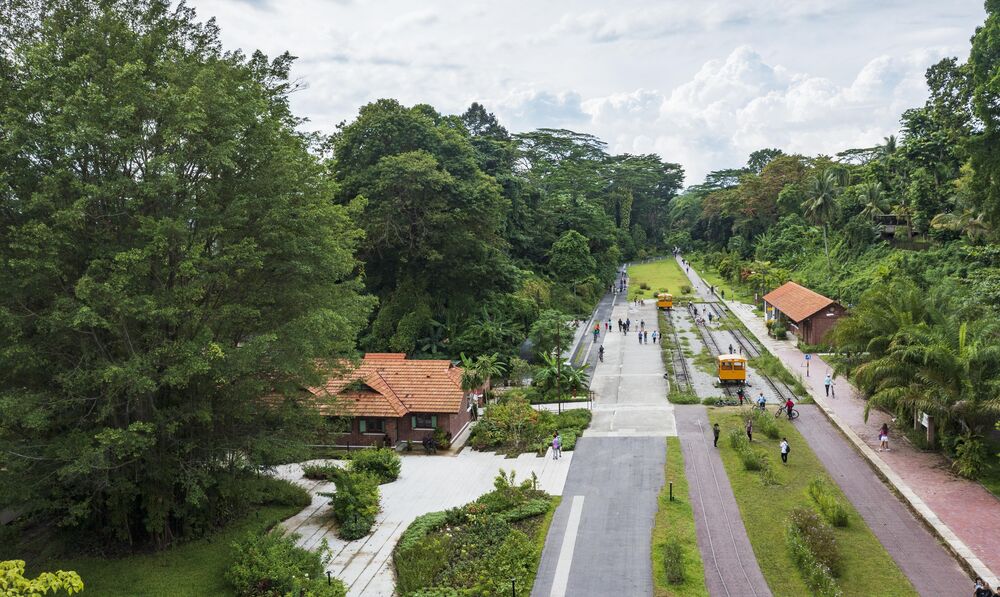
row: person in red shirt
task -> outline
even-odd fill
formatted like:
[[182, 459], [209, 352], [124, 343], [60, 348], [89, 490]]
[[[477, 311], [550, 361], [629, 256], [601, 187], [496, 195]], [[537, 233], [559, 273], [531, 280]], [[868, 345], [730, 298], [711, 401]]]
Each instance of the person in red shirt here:
[[789, 420], [793, 419], [792, 418], [792, 411], [794, 404], [791, 398], [790, 398], [786, 401], [785, 405], [786, 409], [786, 414]]

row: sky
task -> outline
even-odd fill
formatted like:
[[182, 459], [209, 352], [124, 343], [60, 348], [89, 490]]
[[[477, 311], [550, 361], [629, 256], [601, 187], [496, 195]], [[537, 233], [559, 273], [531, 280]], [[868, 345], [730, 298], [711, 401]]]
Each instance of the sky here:
[[985, 18], [982, 0], [658, 0], [600, 1], [509, 0], [482, 2], [475, 0], [189, 0], [201, 19], [216, 17], [227, 49], [260, 50], [272, 56], [287, 51], [298, 57], [291, 76], [305, 85], [291, 97], [295, 114], [310, 119], [305, 128], [331, 133], [340, 122], [353, 121], [362, 105], [380, 98], [394, 97], [405, 105], [428, 103], [443, 113], [460, 113], [477, 100], [514, 133], [547, 126], [591, 133], [607, 141], [611, 153], [654, 153], [685, 166], [687, 184], [698, 184], [710, 170], [743, 166], [750, 152], [766, 146], [808, 155], [833, 154], [847, 148], [873, 146], [897, 131], [902, 111], [922, 104], [927, 94], [923, 76], [926, 68], [944, 56], [968, 57], [970, 37]]

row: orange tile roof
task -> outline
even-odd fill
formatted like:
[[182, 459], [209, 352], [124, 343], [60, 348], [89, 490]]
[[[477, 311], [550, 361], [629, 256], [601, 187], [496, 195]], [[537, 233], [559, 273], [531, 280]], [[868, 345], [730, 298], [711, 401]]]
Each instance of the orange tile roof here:
[[351, 415], [397, 417], [411, 412], [422, 413], [436, 413], [457, 412], [463, 405], [464, 393], [461, 387], [462, 368], [454, 367], [448, 360], [411, 360], [401, 353], [367, 353], [358, 365], [340, 363], [347, 368], [344, 373], [331, 377], [322, 387], [309, 389], [316, 395], [327, 395], [336, 397], [335, 406], [320, 409], [325, 412]]
[[800, 322], [836, 302], [831, 299], [793, 282], [788, 282], [763, 297], [765, 301], [776, 308], [793, 322]]

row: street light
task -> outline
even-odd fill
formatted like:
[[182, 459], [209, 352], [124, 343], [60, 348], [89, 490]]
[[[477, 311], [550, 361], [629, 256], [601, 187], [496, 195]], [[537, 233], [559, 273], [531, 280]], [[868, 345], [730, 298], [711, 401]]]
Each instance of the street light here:
[[512, 577], [510, 580], [511, 580], [512, 593], [512, 597], [517, 597], [516, 594], [516, 579]]

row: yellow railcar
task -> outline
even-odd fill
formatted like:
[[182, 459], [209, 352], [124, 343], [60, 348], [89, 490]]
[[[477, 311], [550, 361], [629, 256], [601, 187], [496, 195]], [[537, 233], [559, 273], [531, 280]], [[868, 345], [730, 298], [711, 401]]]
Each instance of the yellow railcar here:
[[668, 309], [668, 310], [673, 308], [673, 298], [672, 294], [668, 293], [661, 293], [657, 295], [657, 307], [660, 309]]
[[717, 357], [718, 367], [718, 378], [721, 383], [731, 383], [744, 384], [746, 381], [747, 360], [745, 356], [734, 354], [722, 354]]

